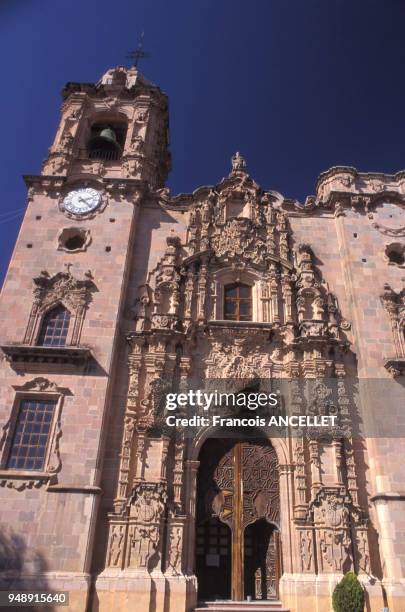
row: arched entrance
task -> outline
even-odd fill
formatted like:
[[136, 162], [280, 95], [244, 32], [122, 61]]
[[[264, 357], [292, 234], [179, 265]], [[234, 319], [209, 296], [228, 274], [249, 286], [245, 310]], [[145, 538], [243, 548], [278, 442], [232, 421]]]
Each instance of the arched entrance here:
[[233, 439], [209, 439], [204, 443], [199, 456], [200, 463], [197, 480], [196, 551], [195, 569], [198, 582], [198, 601], [207, 601], [219, 599], [241, 601], [249, 597], [253, 600], [269, 600], [278, 598], [278, 584], [281, 572], [279, 535], [280, 507], [278, 459], [275, 450], [269, 441], [264, 439], [237, 440]]

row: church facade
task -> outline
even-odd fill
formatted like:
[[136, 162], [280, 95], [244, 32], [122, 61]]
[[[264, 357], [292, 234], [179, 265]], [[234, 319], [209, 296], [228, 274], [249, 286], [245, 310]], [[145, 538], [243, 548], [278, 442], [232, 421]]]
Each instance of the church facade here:
[[[365, 590], [368, 611], [402, 612], [405, 608], [405, 476], [403, 468], [405, 390], [405, 174], [362, 173], [351, 167], [335, 167], [319, 175], [315, 193], [302, 204], [275, 191], [262, 189], [249, 174], [244, 157], [234, 154], [228, 175], [217, 184], [173, 197], [164, 185], [170, 168], [167, 97], [134, 68], [108, 69], [97, 84], [69, 83], [64, 87], [60, 124], [40, 176], [25, 176], [29, 201], [1, 295], [0, 512], [1, 590], [69, 591], [69, 610], [164, 612], [271, 610], [298, 612], [329, 612], [334, 587], [346, 571], [355, 571]], [[338, 426], [274, 434], [256, 427], [252, 436], [199, 423], [192, 431], [167, 425], [164, 394], [186, 392], [190, 389], [219, 389], [235, 393], [281, 389], [286, 411], [291, 415], [336, 416]]]

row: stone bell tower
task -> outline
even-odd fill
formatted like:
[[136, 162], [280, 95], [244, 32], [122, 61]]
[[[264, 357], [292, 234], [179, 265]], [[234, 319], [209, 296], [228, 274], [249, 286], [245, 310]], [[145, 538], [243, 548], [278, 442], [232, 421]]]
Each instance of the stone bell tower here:
[[96, 84], [70, 82], [64, 87], [60, 124], [40, 174], [24, 177], [29, 191], [27, 208], [1, 295], [0, 342], [5, 359], [0, 362], [0, 422], [3, 429], [0, 444], [0, 523], [7, 526], [1, 532], [5, 549], [19, 538], [20, 544], [10, 565], [15, 570], [0, 579], [2, 587], [70, 591], [69, 609], [84, 611], [87, 602], [98, 509], [101, 496], [101, 466], [104, 449], [105, 423], [118, 400], [113, 389], [119, 351], [126, 344], [120, 331], [125, 309], [125, 297], [132, 267], [132, 254], [138, 230], [139, 212], [148, 194], [160, 193], [170, 168], [167, 97], [134, 69], [119, 67], [107, 71]]
[[70, 176], [90, 173], [102, 177], [125, 178], [148, 182], [152, 188], [162, 188], [170, 168], [170, 155], [168, 151], [168, 133], [167, 100], [157, 87], [150, 84], [133, 68], [128, 70], [122, 67], [107, 70], [97, 84], [78, 83], [68, 82], [62, 92], [63, 102], [61, 122], [43, 169], [43, 174]]

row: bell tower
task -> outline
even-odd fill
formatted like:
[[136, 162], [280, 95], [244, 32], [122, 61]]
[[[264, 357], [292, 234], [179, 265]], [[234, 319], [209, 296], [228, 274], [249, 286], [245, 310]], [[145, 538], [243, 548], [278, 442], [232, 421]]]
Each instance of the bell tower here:
[[[40, 174], [24, 176], [28, 189], [27, 207], [0, 298], [0, 344], [3, 357], [0, 361], [0, 423], [3, 430], [0, 446], [0, 507], [7, 506], [10, 542], [17, 535], [32, 558], [45, 558], [46, 562], [40, 572], [45, 575], [45, 564], [52, 574], [40, 583], [35, 571], [23, 587], [62, 590], [67, 579], [70, 583], [70, 610], [85, 610], [99, 505], [102, 496], [101, 465], [105, 450], [106, 424], [111, 413], [116, 417], [122, 391], [116, 384], [119, 360], [125, 352], [126, 341], [122, 329], [127, 325], [126, 298], [134, 265], [134, 245], [138, 243], [143, 210], [150, 199], [157, 198], [170, 169], [170, 154], [168, 150], [168, 98], [134, 68], [118, 67], [108, 70], [96, 84], [70, 82], [64, 87], [60, 124]], [[18, 520], [29, 506], [26, 523]], [[63, 521], [62, 516], [73, 517], [72, 521]]]
[[152, 189], [162, 188], [170, 169], [170, 154], [168, 150], [168, 109], [167, 98], [157, 87], [150, 83], [133, 67], [129, 69], [120, 66], [107, 71], [97, 84], [68, 82], [62, 92], [63, 100], [61, 122], [48, 156], [43, 165], [42, 174], [65, 176], [96, 175], [97, 177], [134, 179], [147, 182]]

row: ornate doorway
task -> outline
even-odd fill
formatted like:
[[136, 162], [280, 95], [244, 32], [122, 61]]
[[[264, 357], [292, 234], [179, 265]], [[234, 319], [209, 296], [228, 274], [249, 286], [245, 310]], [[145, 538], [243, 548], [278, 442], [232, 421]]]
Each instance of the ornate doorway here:
[[250, 596], [254, 600], [267, 600], [276, 599], [278, 595], [278, 584], [281, 572], [279, 537], [278, 527], [280, 510], [279, 491], [279, 472], [276, 452], [269, 441], [261, 439], [248, 440], [210, 439], [202, 447], [199, 458], [200, 462], [197, 483], [196, 550], [196, 573], [198, 581], [198, 601], [208, 601], [218, 599], [241, 601]]

